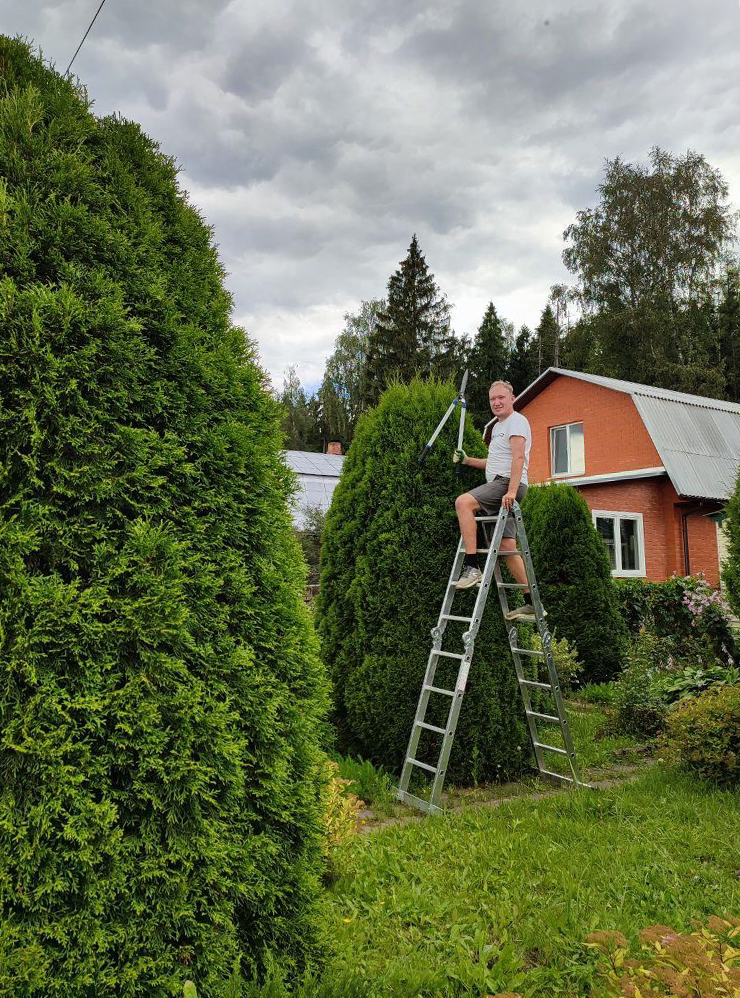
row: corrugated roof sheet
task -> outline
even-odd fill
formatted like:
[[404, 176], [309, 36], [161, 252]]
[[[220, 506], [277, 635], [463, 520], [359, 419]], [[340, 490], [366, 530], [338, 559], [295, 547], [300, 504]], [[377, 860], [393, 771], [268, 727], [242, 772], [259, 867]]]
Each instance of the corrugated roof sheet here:
[[726, 500], [733, 492], [740, 462], [740, 410], [733, 412], [634, 393], [633, 399], [673, 484], [680, 496]]
[[325, 513], [329, 508], [334, 490], [339, 480], [345, 456], [290, 450], [283, 452], [287, 463], [297, 475], [299, 488], [294, 500], [292, 513], [295, 528], [302, 531], [305, 527], [305, 512], [307, 506], [315, 507], [319, 506]]
[[322, 453], [306, 452], [294, 450], [286, 450], [284, 454], [289, 467], [298, 474], [305, 475], [325, 475], [339, 477], [345, 456]]
[[677, 392], [637, 383], [553, 367], [544, 372], [517, 397], [516, 407], [521, 409], [559, 376], [570, 377], [631, 395], [671, 481], [679, 495], [692, 498], [728, 499], [733, 492], [740, 464], [740, 404]]

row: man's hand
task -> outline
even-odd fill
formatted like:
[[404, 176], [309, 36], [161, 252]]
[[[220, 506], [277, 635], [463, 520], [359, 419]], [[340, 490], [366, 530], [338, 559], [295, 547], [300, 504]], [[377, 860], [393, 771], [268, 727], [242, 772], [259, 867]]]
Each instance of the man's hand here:
[[511, 510], [513, 504], [516, 499], [516, 493], [509, 490], [502, 498], [502, 505], [506, 508], [507, 512]]
[[467, 457], [466, 452], [462, 449], [455, 449], [453, 453], [453, 463], [458, 464], [465, 464]]

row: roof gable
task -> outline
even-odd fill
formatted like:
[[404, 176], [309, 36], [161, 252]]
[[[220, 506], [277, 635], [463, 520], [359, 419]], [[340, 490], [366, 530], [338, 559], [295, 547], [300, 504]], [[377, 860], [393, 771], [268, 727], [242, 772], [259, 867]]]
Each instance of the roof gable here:
[[558, 378], [565, 377], [580, 380], [631, 396], [677, 494], [688, 497], [726, 499], [732, 494], [740, 462], [740, 404], [682, 393], [631, 382], [557, 368], [549, 368], [516, 398], [516, 409], [522, 409]]

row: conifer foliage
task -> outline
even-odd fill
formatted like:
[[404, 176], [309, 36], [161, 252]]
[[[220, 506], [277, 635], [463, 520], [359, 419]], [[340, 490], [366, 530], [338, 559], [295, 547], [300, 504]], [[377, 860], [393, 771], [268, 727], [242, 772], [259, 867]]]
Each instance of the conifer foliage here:
[[[421, 468], [416, 458], [456, 392], [453, 383], [440, 385], [415, 380], [409, 386], [394, 385], [383, 396], [377, 408], [361, 418], [327, 517], [322, 555], [321, 590], [317, 602], [317, 619], [325, 657], [335, 688], [335, 714], [343, 749], [352, 749], [395, 772], [400, 772], [431, 643], [430, 630], [435, 626], [459, 535], [453, 500], [456, 495], [480, 483], [480, 473], [468, 468], [462, 477], [455, 476], [450, 456], [456, 442], [456, 429], [448, 423]], [[523, 726], [522, 705], [500, 612], [490, 602], [476, 641], [475, 653], [447, 777], [460, 783], [515, 774], [528, 756], [528, 737]], [[461, 651], [463, 625], [450, 622], [442, 646], [448, 650]], [[454, 683], [458, 661], [442, 659], [436, 676], [441, 685]], [[469, 454], [485, 454], [481, 438], [468, 422], [464, 445]], [[456, 595], [455, 613], [463, 615], [473, 607], [475, 590]], [[423, 750], [431, 757], [439, 748], [438, 735], [432, 735]]]
[[491, 418], [491, 411], [489, 401], [489, 387], [494, 380], [504, 378], [507, 369], [508, 357], [507, 346], [501, 321], [498, 316], [494, 304], [490, 302], [477, 332], [470, 354], [469, 365], [472, 378], [469, 386], [467, 398], [469, 409], [477, 425], [482, 428]]
[[215, 998], [235, 966], [250, 974], [278, 953], [301, 967], [312, 960], [319, 855], [317, 722], [325, 701], [323, 671], [300, 595], [304, 572], [287, 513], [288, 475], [278, 456], [280, 407], [272, 400], [243, 333], [229, 324], [230, 303], [209, 231], [176, 187], [176, 168], [134, 124], [111, 118], [97, 120], [73, 85], [45, 67], [22, 43], [0, 40], [0, 638], [0, 992], [28, 998], [160, 998], [181, 993], [185, 977]]
[[726, 591], [727, 598], [736, 614], [740, 614], [740, 475], [739, 473], [734, 491], [726, 508], [727, 517], [724, 522], [723, 526], [728, 542], [727, 558], [722, 566], [722, 578]]
[[521, 506], [542, 602], [548, 613], [548, 625], [557, 638], [565, 638], [576, 647], [584, 669], [582, 679], [586, 682], [607, 681], [614, 678], [622, 669], [626, 631], [619, 609], [606, 550], [593, 525], [587, 504], [574, 487], [563, 484], [530, 487]]
[[409, 381], [416, 375], [424, 376], [439, 372], [447, 356], [451, 354], [452, 374], [456, 364], [456, 345], [449, 322], [450, 304], [440, 291], [421, 251], [415, 234], [407, 255], [388, 282], [386, 306], [369, 336], [365, 378], [365, 406], [373, 406], [391, 381]]

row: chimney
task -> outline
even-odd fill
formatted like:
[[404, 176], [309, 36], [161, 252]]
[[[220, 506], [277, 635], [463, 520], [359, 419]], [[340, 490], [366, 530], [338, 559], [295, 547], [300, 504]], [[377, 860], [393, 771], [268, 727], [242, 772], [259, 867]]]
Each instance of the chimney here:
[[336, 441], [334, 442], [329, 442], [327, 445], [327, 454], [342, 456], [342, 446], [341, 442]]

